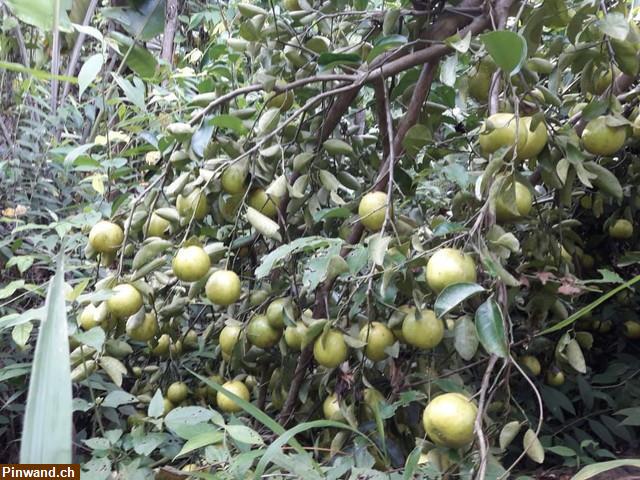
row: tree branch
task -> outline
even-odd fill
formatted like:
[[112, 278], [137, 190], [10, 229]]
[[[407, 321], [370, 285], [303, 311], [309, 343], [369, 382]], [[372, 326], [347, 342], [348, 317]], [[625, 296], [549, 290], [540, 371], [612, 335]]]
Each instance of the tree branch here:
[[173, 45], [177, 28], [178, 8], [178, 0], [167, 0], [165, 8], [165, 26], [162, 47], [161, 58], [171, 65], [173, 65]]

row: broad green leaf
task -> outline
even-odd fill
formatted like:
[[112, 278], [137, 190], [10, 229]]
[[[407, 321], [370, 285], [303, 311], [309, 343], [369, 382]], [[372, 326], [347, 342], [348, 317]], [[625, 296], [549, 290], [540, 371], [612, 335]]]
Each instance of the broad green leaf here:
[[45, 304], [45, 315], [41, 324], [36, 346], [26, 405], [24, 425], [21, 442], [20, 463], [71, 463], [72, 429], [72, 399], [67, 322], [64, 297], [64, 268], [61, 256], [54, 277], [50, 283]]
[[119, 47], [120, 54], [125, 57], [125, 63], [135, 72], [140, 76], [144, 78], [149, 78], [154, 76], [157, 66], [156, 57], [145, 48], [137, 44], [129, 37], [119, 32], [110, 32], [109, 37], [117, 43]]
[[78, 98], [81, 98], [83, 93], [86, 89], [97, 77], [104, 63], [104, 56], [99, 53], [91, 56], [85, 61], [78, 75], [78, 83], [79, 85]]
[[376, 41], [367, 58], [367, 62], [370, 63], [377, 57], [381, 54], [388, 50], [394, 49], [407, 43], [407, 38], [401, 35], [389, 35], [382, 38]]
[[543, 447], [534, 431], [532, 429], [528, 429], [525, 433], [523, 441], [523, 447], [526, 452], [527, 456], [536, 463], [541, 464], [544, 462], [545, 453]]
[[242, 135], [246, 133], [247, 129], [242, 122], [242, 120], [232, 115], [226, 114], [222, 114], [212, 118], [209, 122], [212, 125], [219, 128], [222, 128], [231, 130], [238, 135]]
[[606, 35], [618, 40], [625, 40], [629, 32], [629, 24], [624, 15], [619, 12], [610, 12], [603, 18], [597, 21], [596, 24], [601, 31]]
[[227, 433], [236, 441], [252, 445], [260, 445], [264, 443], [262, 437], [256, 432], [250, 428], [246, 426], [242, 425], [227, 425], [226, 428]]
[[361, 61], [360, 55], [353, 53], [327, 53], [329, 52], [320, 54], [318, 60], [318, 64], [323, 70], [327, 70], [337, 66], [343, 65], [356, 66], [360, 65]]
[[106, 338], [106, 334], [102, 328], [98, 326], [96, 326], [87, 331], [77, 333], [73, 336], [75, 340], [85, 345], [91, 346], [96, 350], [101, 350], [103, 344]]
[[115, 73], [112, 73], [113, 78], [123, 91], [127, 99], [142, 111], [146, 111], [145, 92], [145, 84], [139, 78], [135, 77], [131, 81]]
[[616, 468], [627, 467], [633, 467], [640, 468], [640, 459], [623, 459], [621, 460], [616, 460], [597, 463], [587, 466], [580, 470], [577, 474], [573, 476], [571, 480], [588, 480], [600, 474]]
[[511, 443], [515, 438], [520, 431], [521, 427], [521, 423], [517, 421], [512, 421], [504, 425], [504, 426], [500, 432], [499, 437], [499, 446], [501, 450], [505, 450]]
[[[51, 0], [6, 0], [4, 2], [11, 12], [22, 21], [38, 28], [46, 32], [50, 32], [53, 28], [56, 2]], [[71, 9], [71, 0], [60, 0], [59, 24], [58, 28], [62, 31], [68, 32], [72, 31], [72, 25], [65, 10]]]
[[321, 248], [325, 248], [331, 246], [339, 246], [343, 244], [343, 239], [334, 239], [317, 236], [311, 236], [297, 239], [290, 243], [281, 246], [270, 252], [261, 259], [261, 264], [256, 268], [255, 273], [257, 279], [265, 277], [276, 265], [280, 261], [292, 255], [303, 251], [306, 252], [314, 251]]
[[457, 283], [448, 286], [439, 294], [434, 304], [434, 310], [437, 317], [442, 317], [464, 301], [475, 294], [486, 291], [485, 289], [479, 285], [474, 283]]
[[476, 332], [476, 328], [473, 321], [466, 315], [456, 321], [454, 329], [454, 347], [461, 358], [468, 361], [472, 359], [476, 353], [479, 345], [479, 340]]
[[497, 303], [491, 297], [477, 309], [475, 316], [476, 331], [480, 342], [488, 353], [494, 354], [502, 358], [508, 357], [509, 353], [505, 335], [502, 313]]
[[122, 390], [114, 390], [109, 393], [105, 398], [101, 405], [103, 407], [111, 407], [116, 408], [122, 405], [133, 403], [138, 401], [137, 398], [129, 393]]
[[505, 72], [510, 75], [514, 75], [519, 72], [527, 57], [527, 43], [523, 36], [512, 31], [502, 30], [482, 34], [480, 37], [487, 50], [497, 65]]
[[12, 338], [18, 347], [19, 345], [20, 349], [25, 347], [29, 339], [29, 337], [33, 328], [33, 323], [28, 322], [15, 326], [12, 331]]
[[224, 434], [222, 431], [215, 431], [213, 432], [205, 432], [195, 436], [191, 438], [185, 443], [180, 451], [174, 458], [178, 458], [187, 454], [195, 450], [214, 444], [219, 443], [223, 440]]
[[163, 401], [163, 397], [160, 389], [157, 389], [149, 405], [147, 415], [150, 417], [155, 418], [159, 417], [163, 414], [164, 408]]

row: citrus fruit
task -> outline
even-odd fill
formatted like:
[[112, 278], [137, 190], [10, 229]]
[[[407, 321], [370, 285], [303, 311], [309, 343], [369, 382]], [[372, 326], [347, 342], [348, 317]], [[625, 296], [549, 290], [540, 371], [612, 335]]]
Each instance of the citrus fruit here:
[[89, 235], [89, 243], [96, 252], [103, 253], [112, 253], [118, 250], [124, 239], [124, 234], [120, 226], [112, 222], [106, 221], [100, 221], [91, 228]]
[[249, 206], [257, 210], [261, 213], [271, 218], [275, 218], [277, 215], [277, 211], [279, 199], [272, 195], [268, 195], [264, 189], [260, 188], [256, 188], [250, 192], [247, 202]]
[[[499, 195], [496, 200], [496, 220], [499, 222], [505, 222], [519, 219], [528, 215], [532, 207], [533, 201], [533, 197], [527, 186], [520, 182], [515, 182], [514, 187], [509, 187]], [[513, 196], [509, 197], [508, 191], [514, 192], [512, 189], [515, 189], [515, 205], [513, 201]], [[517, 207], [514, 209], [519, 213], [512, 212], [508, 205]]]
[[282, 330], [273, 328], [270, 324], [266, 316], [258, 314], [254, 316], [249, 323], [247, 330], [247, 338], [251, 344], [263, 349], [266, 349], [272, 347], [277, 344], [282, 334]]
[[[250, 396], [250, 392], [243, 382], [236, 380], [223, 383], [222, 387], [232, 393], [244, 400], [249, 402]], [[235, 401], [222, 392], [218, 392], [216, 396], [216, 401], [219, 408], [224, 412], [231, 413], [241, 411], [242, 409]]]
[[444, 335], [444, 325], [441, 319], [437, 318], [432, 310], [425, 309], [420, 311], [413, 307], [404, 319], [402, 327], [402, 333], [407, 343], [421, 349], [429, 349], [438, 345], [441, 341]]
[[476, 282], [476, 273], [475, 264], [471, 256], [453, 248], [441, 248], [429, 259], [426, 270], [426, 279], [428, 284], [431, 289], [438, 293], [449, 285], [462, 282]]
[[328, 368], [335, 368], [347, 359], [348, 353], [348, 349], [342, 333], [337, 330], [329, 330], [318, 337], [315, 342], [313, 352], [315, 360], [321, 365]]
[[388, 355], [385, 351], [386, 348], [394, 344], [396, 340], [391, 330], [385, 325], [379, 322], [372, 322], [365, 325], [360, 331], [359, 336], [360, 340], [367, 343], [364, 352], [367, 357], [374, 361], [380, 361], [386, 358]]
[[614, 154], [624, 145], [626, 138], [626, 131], [624, 126], [612, 127], [607, 124], [607, 116], [600, 116], [588, 122], [582, 133], [582, 144], [587, 151], [595, 155], [609, 156]]
[[130, 338], [136, 341], [143, 341], [145, 342], [151, 340], [155, 335], [158, 329], [158, 325], [155, 313], [149, 312], [150, 313], [145, 313], [143, 321], [137, 326], [130, 325], [128, 321], [126, 328], [126, 331]]
[[175, 405], [179, 404], [187, 398], [188, 394], [188, 389], [187, 385], [183, 382], [173, 382], [169, 387], [166, 394], [166, 398], [170, 401]]
[[471, 442], [474, 436], [474, 425], [477, 413], [477, 407], [464, 395], [457, 393], [445, 393], [434, 398], [426, 407], [423, 413], [423, 424], [426, 432], [430, 439], [438, 445], [453, 448], [460, 448]]
[[619, 219], [609, 226], [608, 232], [610, 237], [616, 239], [628, 239], [632, 237], [634, 228], [632, 223], [625, 219]]
[[323, 413], [325, 418], [329, 420], [338, 421], [343, 421], [344, 417], [340, 409], [340, 404], [335, 393], [326, 397], [326, 398], [323, 402]]
[[229, 324], [224, 326], [219, 335], [219, 344], [222, 352], [226, 353], [227, 355], [231, 355], [239, 339], [241, 331], [241, 327], [237, 325]]
[[377, 231], [381, 229], [384, 223], [388, 201], [387, 198], [387, 194], [383, 192], [370, 192], [363, 196], [359, 204], [358, 213], [361, 222], [369, 231]]
[[107, 307], [111, 314], [120, 319], [126, 318], [134, 314], [142, 307], [143, 299], [139, 291], [132, 284], [119, 284], [112, 289], [114, 293], [107, 301]]
[[194, 245], [183, 247], [178, 250], [172, 262], [172, 269], [177, 278], [186, 282], [194, 282], [201, 279], [209, 270], [211, 263], [208, 255], [202, 247]]
[[240, 280], [235, 272], [228, 270], [218, 270], [211, 275], [207, 281], [205, 288], [207, 298], [213, 303], [219, 305], [226, 306], [236, 302], [240, 298], [241, 290]]

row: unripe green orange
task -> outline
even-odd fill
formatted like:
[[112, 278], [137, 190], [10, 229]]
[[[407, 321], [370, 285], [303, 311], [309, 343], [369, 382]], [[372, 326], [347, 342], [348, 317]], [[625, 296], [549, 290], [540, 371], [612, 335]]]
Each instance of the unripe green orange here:
[[324, 416], [327, 420], [340, 421], [346, 420], [345, 419], [340, 409], [339, 402], [335, 393], [326, 397], [323, 403], [323, 412]]
[[496, 220], [499, 222], [505, 222], [519, 219], [528, 215], [532, 207], [533, 201], [533, 197], [526, 185], [520, 182], [515, 182], [515, 187], [507, 187], [510, 188], [515, 188], [515, 209], [518, 213], [512, 212], [508, 205], [514, 205], [512, 199], [510, 200], [506, 192], [502, 192], [496, 199]]
[[632, 237], [634, 228], [632, 223], [625, 219], [619, 219], [612, 223], [609, 227], [608, 232], [610, 237], [616, 239], [628, 239]]
[[240, 337], [241, 331], [240, 326], [231, 324], [225, 326], [221, 331], [219, 337], [219, 344], [222, 352], [228, 354], [226, 355], [231, 355]]
[[264, 189], [260, 188], [256, 188], [250, 192], [247, 202], [249, 206], [257, 210], [261, 213], [271, 218], [275, 218], [277, 215], [279, 199], [273, 195], [268, 195]]
[[391, 330], [385, 325], [379, 322], [372, 322], [365, 325], [360, 331], [359, 336], [360, 340], [367, 343], [364, 352], [367, 357], [374, 361], [380, 361], [386, 358], [388, 355], [385, 351], [386, 348], [394, 344], [396, 340]]
[[282, 330], [273, 328], [265, 315], [255, 315], [250, 322], [247, 328], [247, 338], [251, 344], [263, 349], [271, 348], [277, 344], [282, 334]]
[[607, 124], [607, 116], [600, 116], [588, 122], [582, 133], [582, 144], [586, 150], [595, 155], [610, 156], [617, 152], [624, 145], [626, 138], [626, 130], [624, 126], [611, 127]]
[[183, 382], [173, 382], [167, 390], [166, 398], [170, 401], [175, 405], [179, 404], [187, 398], [188, 394], [188, 389], [187, 385]]

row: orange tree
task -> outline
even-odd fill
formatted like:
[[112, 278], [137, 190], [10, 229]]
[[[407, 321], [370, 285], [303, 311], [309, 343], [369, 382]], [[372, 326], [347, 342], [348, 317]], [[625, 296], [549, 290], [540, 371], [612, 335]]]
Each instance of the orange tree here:
[[[62, 140], [58, 156], [90, 178], [100, 197], [93, 206], [104, 219], [86, 226], [86, 263], [97, 266], [73, 297], [72, 373], [79, 410], [75, 428], [85, 448], [77, 453], [88, 472], [163, 470], [164, 475], [180, 475], [168, 465], [231, 478], [267, 472], [313, 478], [329, 475], [461, 475], [465, 478], [497, 478], [534, 470], [538, 464], [573, 467], [628, 455], [636, 445], [638, 385], [638, 212], [640, 208], [637, 108], [640, 31], [626, 2], [587, 4], [560, 0], [526, 3], [508, 0], [394, 4], [292, 0], [281, 3], [184, 6], [171, 68], [140, 45], [133, 8], [102, 12], [130, 34], [113, 32], [104, 45], [119, 48], [113, 57], [122, 67], [109, 73], [104, 56], [88, 58], [81, 87], [99, 91], [101, 77], [116, 79], [106, 94], [121, 101], [99, 104], [88, 144]], [[14, 326], [33, 318], [12, 316], [5, 323]]]

